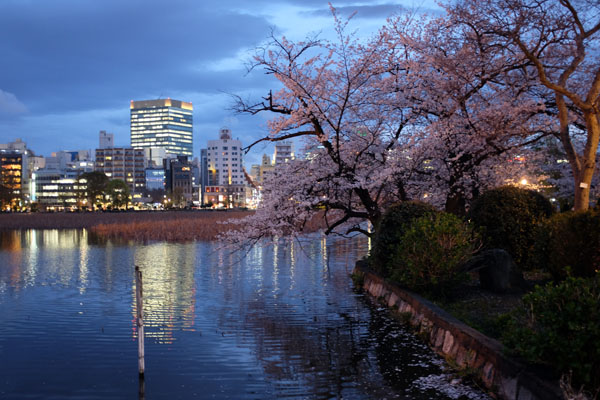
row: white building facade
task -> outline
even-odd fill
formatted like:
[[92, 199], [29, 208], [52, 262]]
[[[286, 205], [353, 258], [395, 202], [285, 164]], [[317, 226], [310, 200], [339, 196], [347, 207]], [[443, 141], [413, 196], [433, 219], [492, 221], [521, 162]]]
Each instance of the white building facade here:
[[247, 202], [247, 192], [250, 190], [247, 185], [243, 166], [243, 154], [241, 141], [232, 139], [231, 132], [228, 128], [222, 128], [219, 133], [219, 139], [207, 141], [206, 158], [208, 181], [204, 186], [204, 190], [203, 196], [205, 204], [211, 203], [216, 206], [225, 207], [245, 207]]

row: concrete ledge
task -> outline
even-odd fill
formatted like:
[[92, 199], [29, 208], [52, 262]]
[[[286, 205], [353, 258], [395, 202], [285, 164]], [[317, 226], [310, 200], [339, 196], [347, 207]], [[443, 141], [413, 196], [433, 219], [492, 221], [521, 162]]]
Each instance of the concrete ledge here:
[[527, 371], [525, 366], [503, 354], [503, 347], [501, 343], [484, 335], [453, 317], [445, 311], [424, 298], [384, 281], [380, 276], [368, 269], [365, 262], [359, 261], [352, 273], [362, 278], [362, 286], [365, 291], [399, 313], [410, 315], [409, 322], [421, 335], [427, 339], [431, 347], [439, 354], [455, 361], [460, 367], [476, 369], [479, 373], [482, 381], [488, 389], [498, 394], [500, 399], [513, 400], [562, 400], [563, 396], [557, 382], [552, 382], [542, 379]]

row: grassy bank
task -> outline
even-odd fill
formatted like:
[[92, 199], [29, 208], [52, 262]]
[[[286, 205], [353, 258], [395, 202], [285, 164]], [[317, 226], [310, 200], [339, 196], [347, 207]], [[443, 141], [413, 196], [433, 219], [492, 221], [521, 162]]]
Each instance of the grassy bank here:
[[15, 213], [0, 214], [0, 230], [37, 229], [78, 229], [85, 228], [103, 238], [118, 238], [143, 241], [154, 240], [184, 241], [189, 240], [210, 240], [215, 238], [218, 234], [235, 226], [235, 225], [219, 223], [232, 218], [237, 219], [250, 215], [252, 211], [165, 211], [163, 212], [142, 212], [50, 213], [31, 213], [27, 214]]

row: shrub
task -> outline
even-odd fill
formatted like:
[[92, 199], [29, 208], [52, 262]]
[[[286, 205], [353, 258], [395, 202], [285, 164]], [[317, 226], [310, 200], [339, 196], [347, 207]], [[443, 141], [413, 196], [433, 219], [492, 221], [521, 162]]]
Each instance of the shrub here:
[[471, 257], [475, 250], [476, 239], [471, 230], [463, 221], [454, 215], [447, 213], [427, 214], [413, 221], [405, 230], [393, 251], [395, 266], [391, 274], [391, 279], [412, 290], [438, 298], [446, 296], [448, 289], [453, 287], [466, 276], [459, 272], [460, 267]]
[[510, 186], [506, 186], [486, 191], [474, 203], [469, 213], [469, 217], [482, 234], [484, 247], [488, 249], [495, 248], [500, 248], [505, 250], [510, 254], [517, 265], [524, 269], [530, 266], [528, 257], [534, 246], [538, 224], [553, 213], [553, 206], [544, 196], [534, 191]]
[[510, 348], [531, 362], [545, 364], [553, 367], [561, 374], [568, 374], [571, 370], [573, 382], [576, 386], [583, 385], [592, 390], [600, 389], [600, 275], [593, 278], [569, 278], [557, 285], [550, 283], [543, 287], [537, 286], [534, 291], [523, 297], [523, 306], [514, 312], [506, 327], [502, 341]]
[[569, 212], [555, 215], [540, 226], [534, 252], [537, 266], [545, 268], [550, 272], [555, 280], [563, 280], [570, 274], [577, 277], [593, 277], [600, 268], [600, 210], [590, 210], [580, 212]]
[[369, 260], [370, 267], [378, 272], [387, 278], [394, 266], [394, 261], [392, 255], [394, 249], [403, 234], [412, 221], [425, 215], [438, 212], [434, 207], [428, 204], [414, 201], [408, 201], [393, 205], [386, 211], [381, 220], [379, 226], [375, 227], [375, 234], [373, 246]]

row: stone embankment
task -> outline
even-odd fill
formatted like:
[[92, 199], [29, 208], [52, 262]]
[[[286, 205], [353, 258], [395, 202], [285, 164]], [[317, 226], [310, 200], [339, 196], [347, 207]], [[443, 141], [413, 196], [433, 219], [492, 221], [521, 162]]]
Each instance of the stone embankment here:
[[502, 346], [499, 342], [484, 335], [461, 322], [431, 302], [415, 294], [402, 289], [385, 281], [379, 276], [367, 268], [364, 262], [358, 262], [353, 272], [362, 283], [362, 288], [369, 294], [385, 304], [410, 323], [438, 354], [451, 359], [462, 368], [477, 372], [485, 386], [491, 391], [498, 394], [499, 398], [509, 400], [562, 400], [563, 396], [557, 383], [542, 379], [526, 369], [524, 365], [506, 356], [502, 350]]

